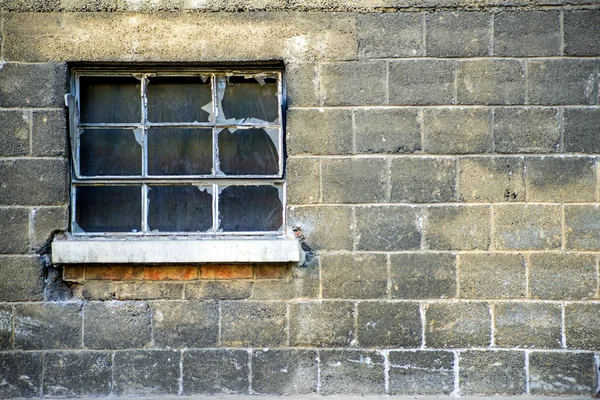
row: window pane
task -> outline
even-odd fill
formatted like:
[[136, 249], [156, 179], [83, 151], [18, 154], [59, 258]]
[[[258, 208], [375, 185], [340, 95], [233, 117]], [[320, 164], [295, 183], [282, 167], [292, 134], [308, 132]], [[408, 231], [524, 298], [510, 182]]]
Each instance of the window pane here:
[[150, 129], [148, 132], [148, 171], [150, 175], [210, 175], [212, 172], [212, 131], [209, 129]]
[[279, 160], [277, 150], [273, 141], [264, 129], [238, 129], [233, 133], [228, 129], [224, 129], [218, 135], [218, 139], [220, 170], [227, 175], [274, 175], [278, 174], [278, 164]]
[[156, 78], [150, 78], [147, 89], [148, 105], [148, 120], [152, 122], [207, 122], [212, 108], [212, 99], [210, 79], [206, 79], [204, 83], [201, 77], [158, 77]]
[[263, 185], [261, 186], [229, 186], [224, 188], [219, 195], [219, 211], [220, 229], [226, 232], [239, 231], [278, 231], [282, 225], [282, 204], [277, 187], [271, 186]]
[[141, 230], [141, 186], [76, 186], [76, 222], [83, 231], [88, 232], [135, 232]]
[[81, 132], [80, 139], [80, 172], [83, 176], [110, 175], [122, 176], [123, 175], [141, 175], [141, 169], [141, 133], [136, 133], [140, 131], [121, 129], [88, 129]]
[[140, 81], [132, 77], [80, 77], [80, 97], [81, 109], [80, 122], [85, 123], [129, 123], [134, 122], [139, 123], [141, 120], [141, 104]]
[[237, 119], [254, 118], [265, 121], [271, 122], [275, 122], [279, 116], [277, 92], [277, 83], [276, 79], [272, 78], [257, 79], [253, 78], [246, 79], [240, 76], [228, 77], [222, 102], [222, 106], [224, 115], [224, 119]]
[[151, 231], [157, 230], [161, 232], [204, 232], [212, 228], [212, 199], [211, 188], [205, 187], [200, 188], [195, 186], [188, 185], [172, 186], [164, 186], [154, 185], [148, 187], [148, 199], [149, 203], [148, 218], [148, 226]]

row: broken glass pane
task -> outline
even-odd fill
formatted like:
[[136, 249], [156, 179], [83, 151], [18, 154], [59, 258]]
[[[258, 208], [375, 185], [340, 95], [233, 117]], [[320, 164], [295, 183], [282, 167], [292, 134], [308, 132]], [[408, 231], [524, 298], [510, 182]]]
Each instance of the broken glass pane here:
[[108, 176], [141, 175], [142, 164], [141, 163], [142, 155], [140, 134], [133, 130], [123, 129], [87, 129], [82, 131], [80, 138], [80, 173], [84, 176]]
[[224, 129], [218, 135], [218, 139], [220, 170], [227, 175], [274, 175], [278, 174], [279, 166], [279, 156], [275, 145], [268, 134], [264, 129], [238, 129], [233, 133], [228, 129]]
[[241, 76], [233, 76], [228, 78], [222, 102], [222, 107], [224, 115], [224, 119], [237, 119], [254, 118], [269, 122], [275, 122], [279, 116], [279, 105], [277, 95], [277, 79], [264, 77], [259, 79], [251, 78], [247, 79]]
[[156, 230], [160, 232], [204, 232], [212, 228], [212, 199], [211, 188], [188, 185], [168, 186], [153, 185], [148, 187], [148, 201], [149, 205], [148, 214], [148, 226], [151, 231]]
[[75, 186], [76, 196], [76, 222], [83, 231], [88, 232], [136, 232], [141, 230], [141, 185], [134, 186]]
[[278, 188], [273, 186], [262, 185], [260, 186], [230, 186], [226, 187], [220, 192], [218, 201], [219, 209], [220, 228], [225, 232], [275, 231], [279, 230], [282, 225], [282, 205]]
[[212, 133], [211, 129], [183, 129], [168, 128], [164, 129], [148, 129], [148, 173], [151, 175], [210, 175], [212, 172]]
[[212, 110], [212, 99], [210, 78], [204, 81], [199, 77], [156, 77], [150, 79], [147, 89], [148, 105], [148, 120], [152, 122], [207, 122], [209, 119], [209, 111]]
[[141, 122], [141, 102], [140, 81], [132, 77], [80, 77], [80, 102], [81, 106], [80, 123], [137, 123]]

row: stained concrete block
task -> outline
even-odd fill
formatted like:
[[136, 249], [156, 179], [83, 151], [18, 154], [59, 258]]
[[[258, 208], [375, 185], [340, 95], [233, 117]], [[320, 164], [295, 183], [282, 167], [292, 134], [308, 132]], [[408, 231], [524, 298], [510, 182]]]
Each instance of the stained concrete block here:
[[46, 396], [55, 397], [92, 397], [109, 396], [111, 387], [111, 371], [112, 365], [110, 352], [82, 351], [76, 352], [52, 352], [44, 354], [44, 376], [43, 391]]
[[315, 350], [291, 349], [265, 349], [252, 351], [252, 391], [258, 394], [262, 394], [282, 396], [294, 396], [311, 394], [316, 392], [317, 388], [317, 354]]
[[0, 253], [7, 254], [11, 254], [26, 253], [29, 247], [29, 223], [30, 225], [29, 216], [30, 213], [28, 209], [20, 208], [2, 208], [0, 211], [0, 221], [2, 221], [0, 228]]
[[459, 158], [459, 176], [458, 181], [459, 193], [458, 195], [461, 200], [468, 202], [500, 202], [523, 201], [525, 197], [524, 162], [523, 158], [511, 157], [475, 157], [471, 158]]
[[188, 395], [217, 394], [248, 394], [249, 384], [249, 367], [248, 365], [249, 355], [247, 350], [217, 349], [213, 350], [187, 350], [183, 352], [183, 394]]
[[189, 300], [200, 299], [219, 299], [226, 300], [245, 299], [251, 297], [252, 287], [252, 283], [247, 281], [200, 281], [198, 282], [189, 282], [184, 285], [185, 298]]
[[211, 301], [157, 301], [149, 304], [152, 310], [152, 321], [154, 340], [157, 347], [187, 348], [216, 347], [218, 340], [219, 309], [217, 302]]
[[561, 43], [560, 18], [558, 11], [525, 11], [521, 12], [501, 12], [494, 16], [494, 40], [493, 49], [494, 55], [514, 57], [515, 56], [559, 56]]
[[566, 248], [569, 250], [600, 250], [600, 213], [597, 205], [571, 205], [565, 207], [565, 224]]
[[46, 303], [20, 304], [15, 306], [15, 318], [14, 322], [15, 334], [15, 348], [22, 349], [52, 349], [77, 348], [81, 347], [82, 331], [82, 303], [62, 303]]
[[288, 110], [286, 117], [287, 122], [286, 131], [286, 144], [289, 154], [348, 154], [352, 152], [352, 112], [349, 110], [345, 110], [318, 108], [319, 109], [294, 109]]
[[386, 201], [387, 193], [387, 183], [388, 167], [385, 159], [380, 157], [370, 157], [368, 158], [346, 158], [326, 159], [322, 160], [322, 190], [323, 202], [328, 203], [365, 203], [382, 202]]
[[600, 304], [575, 304], [565, 304], [565, 334], [567, 347], [572, 349], [587, 350], [600, 350]]
[[545, 108], [514, 107], [510, 108], [496, 108], [494, 112], [494, 137], [495, 151], [501, 153], [551, 153], [560, 151], [560, 143], [559, 110], [555, 108]]
[[411, 57], [422, 55], [423, 37], [423, 30], [422, 15], [418, 13], [374, 13], [372, 14], [359, 14], [357, 18], [358, 44], [358, 55], [362, 58], [378, 58]]
[[321, 65], [319, 76], [320, 85], [323, 104], [329, 106], [356, 105], [376, 105], [385, 104], [386, 100], [387, 84], [386, 62], [380, 61], [367, 62], [357, 61], [355, 62], [331, 63], [325, 63]]
[[459, 360], [460, 371], [459, 374], [459, 386], [461, 394], [476, 394], [485, 395], [498, 394], [517, 395], [526, 393], [525, 358], [525, 353], [517, 351], [465, 351], [460, 353]]
[[449, 395], [454, 389], [454, 354], [449, 351], [389, 351], [389, 393], [392, 395], [438, 395], [442, 394]]
[[318, 202], [320, 193], [320, 160], [317, 158], [309, 158], [289, 157], [287, 160], [286, 169], [287, 191], [287, 200], [288, 204], [309, 204]]
[[387, 297], [387, 259], [385, 255], [379, 254], [324, 254], [321, 258], [321, 268], [322, 294], [323, 298], [362, 299], [370, 299]]
[[13, 309], [12, 305], [2, 305], [0, 308], [0, 350], [8, 349], [12, 347], [13, 327], [12, 329], [13, 313]]
[[356, 336], [354, 329], [354, 305], [352, 302], [330, 301], [322, 302], [312, 301], [293, 303], [290, 306], [290, 345], [295, 346], [309, 346], [326, 347], [349, 346]]
[[442, 253], [422, 253], [416, 252], [412, 253], [392, 254], [390, 264], [391, 297], [395, 299], [420, 299], [443, 298], [452, 298], [456, 296], [456, 256], [452, 254]]
[[58, 232], [63, 232], [67, 230], [69, 222], [69, 209], [65, 206], [60, 207], [50, 207], [36, 208], [33, 210], [32, 219], [33, 230], [32, 247], [35, 249], [39, 249], [48, 243], [52, 238], [53, 233]]
[[177, 350], [129, 350], [115, 352], [113, 369], [114, 393], [120, 396], [127, 396], [176, 395], [179, 389], [180, 361], [181, 353]]
[[427, 55], [441, 57], [463, 57], [484, 56], [489, 54], [491, 43], [490, 44], [491, 14], [488, 12], [434, 12], [426, 15], [426, 31]]
[[557, 203], [576, 202], [593, 202], [596, 198], [596, 159], [589, 157], [527, 157], [526, 162], [525, 174], [526, 182], [527, 200], [534, 202], [553, 202]]
[[40, 257], [35, 256], [0, 256], [0, 273], [5, 279], [0, 280], [0, 301], [38, 301], [43, 299], [43, 268]]
[[517, 60], [472, 60], [470, 61], [463, 61], [458, 64], [457, 75], [457, 104], [524, 104], [525, 96], [525, 75], [524, 62]]
[[368, 206], [356, 208], [356, 250], [370, 250], [392, 251], [418, 249], [421, 247], [421, 238], [422, 212], [420, 208], [407, 206]]
[[460, 297], [472, 299], [501, 298], [519, 298], [526, 297], [526, 265], [524, 256], [520, 254], [492, 253], [473, 254], [465, 253], [459, 255], [459, 265]]
[[588, 396], [595, 392], [596, 384], [596, 370], [593, 353], [549, 352], [532, 352], [529, 356], [529, 360], [530, 390], [532, 395], [558, 396], [563, 395], [584, 395]]
[[115, 284], [115, 297], [119, 300], [144, 300], [167, 299], [177, 300], [183, 298], [183, 283], [161, 282], [120, 282]]
[[421, 60], [404, 60], [391, 62], [389, 65], [389, 103], [393, 105], [431, 105], [454, 104], [455, 100], [454, 95], [454, 86], [455, 62], [447, 60], [438, 60], [425, 59]]
[[[64, 94], [67, 93], [67, 68], [65, 63], [20, 63], [11, 62], [4, 63], [0, 71], [0, 107], [62, 107], [64, 104]], [[3, 39], [4, 44], [10, 35], [5, 33]]]
[[584, 59], [550, 59], [546, 60], [528, 60], [527, 87], [528, 104], [566, 104], [570, 105], [583, 104], [596, 104], [598, 96], [597, 66], [594, 60]]
[[600, 35], [600, 11], [591, 9], [593, 10], [569, 10], [564, 12], [564, 49], [565, 55], [574, 56], [591, 56], [600, 55], [600, 45], [597, 39]]
[[17, 160], [0, 160], [0, 205], [60, 205], [68, 202], [68, 170], [66, 161], [51, 159], [21, 159]]
[[2, 110], [0, 113], [0, 125], [3, 129], [3, 134], [0, 138], [0, 156], [24, 156], [29, 154], [30, 128], [31, 113], [26, 111], [8, 110]]
[[260, 346], [267, 347], [284, 345], [286, 338], [286, 304], [281, 302], [256, 302], [234, 301], [227, 301], [221, 303], [221, 345], [234, 347], [243, 346]]
[[421, 127], [418, 109], [358, 109], [354, 111], [355, 127], [355, 141], [357, 153], [414, 153], [421, 150]]
[[426, 248], [438, 250], [459, 250], [488, 249], [490, 242], [490, 208], [486, 206], [437, 206], [425, 208], [425, 219], [424, 240]]
[[338, 250], [342, 249], [351, 250], [353, 241], [352, 234], [353, 223], [352, 220], [352, 208], [343, 206], [315, 206], [305, 207], [293, 206], [288, 208], [288, 224], [293, 227], [297, 227], [305, 239], [305, 243], [311, 250], [320, 250], [324, 249], [333, 250]]
[[456, 174], [456, 160], [448, 158], [430, 158], [401, 157], [393, 159], [390, 169], [391, 202], [431, 203], [432, 202], [450, 202], [455, 200]]
[[66, 121], [66, 113], [62, 110], [35, 110], [33, 114], [32, 145], [32, 154], [35, 156], [67, 156], [67, 141], [68, 135]]
[[320, 377], [321, 387], [320, 394], [325, 395], [335, 394], [360, 395], [369, 395], [384, 394], [385, 390], [384, 385], [384, 358], [380, 353], [375, 351], [355, 350], [322, 350], [319, 352], [320, 360]]
[[591, 298], [595, 295], [597, 284], [595, 256], [590, 254], [575, 254], [537, 253], [530, 255], [529, 287], [532, 298], [559, 300], [582, 300]]
[[552, 205], [536, 205], [528, 204], [526, 205], [508, 205], [494, 206], [494, 243], [496, 249], [519, 250], [524, 250], [531, 249], [535, 250], [546, 249], [555, 249], [560, 248], [562, 239], [560, 211], [560, 207]]
[[0, 390], [0, 397], [6, 399], [10, 398], [31, 397], [41, 397], [42, 368], [41, 361], [41, 353], [33, 352], [4, 352], [0, 354], [0, 375], [1, 379]]
[[422, 329], [421, 318], [418, 303], [408, 302], [362, 302], [358, 304], [358, 345], [367, 348], [379, 347], [390, 348], [413, 348], [420, 347], [421, 343]]
[[303, 62], [303, 60], [297, 60], [298, 62], [292, 63], [288, 63], [286, 67], [287, 72], [285, 76], [286, 92], [286, 99], [288, 106], [314, 106], [319, 104], [320, 97], [318, 84], [318, 64], [310, 62]]
[[491, 317], [488, 304], [483, 302], [464, 302], [456, 303], [436, 303], [428, 304], [426, 311], [426, 320], [425, 345], [432, 348], [457, 347], [461, 348], [466, 347], [487, 347], [490, 343]]
[[600, 152], [600, 143], [597, 139], [600, 135], [600, 108], [566, 108], [564, 111], [564, 151], [568, 152], [587, 153], [596, 153]]
[[128, 301], [112, 301], [108, 302], [89, 302], [85, 304], [84, 331], [84, 346], [88, 348], [111, 349], [145, 347], [151, 341], [151, 310], [146, 302]]
[[475, 154], [491, 152], [490, 110], [483, 108], [437, 108], [423, 110], [423, 128], [424, 142], [423, 147], [425, 153], [440, 154]]
[[561, 306], [557, 304], [505, 302], [495, 304], [495, 344], [500, 347], [510, 348], [515, 347], [556, 348], [561, 348], [561, 336], [562, 314]]

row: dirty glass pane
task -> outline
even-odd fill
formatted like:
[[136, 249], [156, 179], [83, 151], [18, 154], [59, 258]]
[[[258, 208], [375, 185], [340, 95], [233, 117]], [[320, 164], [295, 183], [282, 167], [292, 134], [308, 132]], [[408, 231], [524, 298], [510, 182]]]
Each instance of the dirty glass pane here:
[[76, 186], [76, 221], [80, 228], [87, 232], [136, 232], [141, 230], [141, 186]]
[[141, 102], [140, 81], [132, 77], [80, 77], [80, 101], [81, 107], [80, 122], [85, 123], [122, 123], [141, 122]]
[[148, 121], [153, 122], [207, 122], [209, 119], [209, 112], [212, 108], [212, 99], [210, 78], [203, 82], [202, 77], [156, 77], [149, 79], [149, 84], [147, 88], [148, 106]]
[[219, 158], [221, 171], [228, 175], [274, 175], [278, 174], [278, 164], [279, 160], [277, 151], [275, 145], [272, 140], [264, 129], [238, 129], [233, 133], [228, 129], [224, 129], [218, 135]]
[[122, 176], [125, 175], [141, 175], [142, 155], [141, 145], [139, 142], [141, 133], [136, 134], [138, 131], [123, 129], [85, 129], [80, 135], [80, 172], [83, 176], [110, 175]]
[[208, 175], [212, 173], [212, 133], [211, 129], [183, 129], [168, 128], [164, 129], [148, 129], [148, 173], [151, 175]]
[[224, 232], [241, 231], [278, 231], [282, 224], [282, 205], [277, 187], [264, 185], [259, 186], [230, 186], [226, 187], [220, 192], [218, 201], [219, 207], [219, 213], [220, 227]]
[[270, 122], [276, 122], [278, 115], [277, 81], [273, 78], [266, 78], [258, 79], [252, 78], [246, 79], [240, 76], [228, 77], [223, 99], [222, 104], [224, 119], [229, 119], [233, 118], [237, 119], [252, 118]]
[[157, 230], [161, 232], [204, 232], [212, 228], [212, 195], [207, 187], [198, 187], [189, 185], [167, 186], [152, 185], [148, 187], [148, 226], [151, 231]]

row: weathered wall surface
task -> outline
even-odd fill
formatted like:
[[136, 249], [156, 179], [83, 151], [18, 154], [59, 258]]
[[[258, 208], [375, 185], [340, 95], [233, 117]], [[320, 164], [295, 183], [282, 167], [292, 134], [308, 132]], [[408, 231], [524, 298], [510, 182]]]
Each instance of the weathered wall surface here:
[[[515, 1], [243, 2], [176, 1], [171, 8], [204, 11], [254, 9], [262, 12], [144, 12], [167, 6], [161, 1], [2, 1], [1, 19], [0, 132], [0, 397], [144, 395], [223, 393], [303, 394], [481, 394], [590, 395], [596, 392], [600, 347], [599, 257], [600, 253], [600, 107], [599, 103], [600, 11], [596, 1]], [[288, 225], [300, 227], [308, 257], [302, 266], [53, 266], [47, 245], [53, 233], [66, 230], [68, 215], [68, 183], [67, 131], [63, 95], [68, 89], [68, 62], [229, 62], [283, 59], [286, 66]]]

